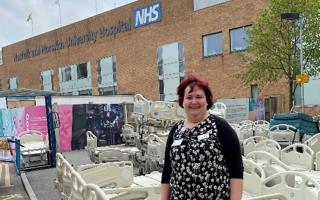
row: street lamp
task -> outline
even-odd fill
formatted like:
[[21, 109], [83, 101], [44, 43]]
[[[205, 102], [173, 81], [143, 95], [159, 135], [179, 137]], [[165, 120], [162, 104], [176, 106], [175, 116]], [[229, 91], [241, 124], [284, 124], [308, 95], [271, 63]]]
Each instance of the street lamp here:
[[[302, 22], [303, 18], [302, 18], [299, 13], [282, 13], [281, 15], [281, 19], [283, 20], [298, 21], [299, 23], [299, 28], [300, 46], [300, 73], [302, 74], [304, 73], [303, 60], [303, 43], [302, 39], [303, 33], [302, 34], [303, 29], [302, 25], [303, 21]], [[304, 111], [304, 86], [305, 85], [301, 84], [301, 106], [302, 114]]]

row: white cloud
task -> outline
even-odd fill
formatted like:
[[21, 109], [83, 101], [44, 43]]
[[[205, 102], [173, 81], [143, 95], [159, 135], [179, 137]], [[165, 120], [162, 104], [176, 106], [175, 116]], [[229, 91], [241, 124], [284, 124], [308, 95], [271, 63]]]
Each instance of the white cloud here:
[[[60, 27], [59, 12], [59, 8], [55, 1], [57, 0], [0, 0], [0, 47], [3, 47], [49, 31], [56, 29]], [[60, 0], [61, 15], [62, 26], [70, 24], [84, 19], [109, 10], [132, 2], [137, 0]], [[32, 12], [33, 26], [33, 36], [32, 33], [32, 26], [31, 22], [27, 22], [27, 18], [31, 11]]]

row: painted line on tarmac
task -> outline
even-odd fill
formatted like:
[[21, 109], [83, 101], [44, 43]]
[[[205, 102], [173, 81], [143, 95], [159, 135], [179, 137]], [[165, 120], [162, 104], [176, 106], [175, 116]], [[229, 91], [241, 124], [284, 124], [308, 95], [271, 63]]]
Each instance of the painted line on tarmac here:
[[11, 185], [10, 173], [9, 166], [8, 164], [5, 164], [5, 187], [10, 187], [14, 185]]
[[4, 169], [4, 185], [2, 186], [0, 186], [0, 188], [5, 188], [12, 187], [10, 175], [9, 164], [5, 163], [0, 163], [0, 183], [2, 178], [1, 174], [2, 176], [2, 172], [3, 170], [1, 169]]
[[8, 195], [0, 196], [0, 199], [3, 200], [14, 200], [18, 198], [22, 198], [22, 195], [20, 194], [12, 194]]

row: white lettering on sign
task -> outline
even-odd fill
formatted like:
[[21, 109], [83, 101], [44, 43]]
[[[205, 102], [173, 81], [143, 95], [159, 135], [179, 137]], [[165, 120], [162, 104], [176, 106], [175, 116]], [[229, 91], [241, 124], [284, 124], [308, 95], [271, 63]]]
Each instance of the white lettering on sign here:
[[146, 6], [138, 9], [134, 11], [134, 15], [133, 19], [136, 21], [134, 21], [135, 27], [136, 28], [149, 24], [161, 21], [162, 16], [161, 11], [161, 5], [159, 1], [158, 3]]

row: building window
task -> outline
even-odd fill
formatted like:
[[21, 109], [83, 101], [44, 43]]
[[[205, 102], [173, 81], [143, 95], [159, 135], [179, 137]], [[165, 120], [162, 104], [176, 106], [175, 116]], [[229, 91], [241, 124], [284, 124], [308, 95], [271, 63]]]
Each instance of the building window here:
[[3, 63], [3, 52], [1, 47], [0, 49], [0, 65], [4, 64]]
[[18, 78], [16, 77], [12, 77], [8, 79], [8, 89], [11, 90], [18, 89]]
[[217, 5], [223, 3], [230, 1], [231, 0], [193, 0], [194, 8], [195, 11], [201, 9], [206, 8], [208, 7]]
[[256, 101], [258, 100], [259, 96], [259, 89], [257, 84], [252, 84], [251, 87], [251, 98]]
[[77, 75], [78, 79], [85, 78], [89, 77], [88, 76], [87, 63], [80, 63], [82, 64], [78, 64], [77, 67]]
[[108, 86], [110, 87], [105, 87], [97, 89], [99, 90], [99, 95], [116, 95], [117, 93], [117, 87], [115, 86]]
[[203, 48], [203, 56], [205, 57], [219, 55], [223, 54], [223, 39], [222, 32], [218, 32], [220, 33], [215, 33], [203, 36], [202, 38]]
[[175, 42], [177, 43], [166, 44], [158, 47], [157, 52], [158, 75], [159, 77], [159, 92], [160, 100], [165, 101], [174, 101], [177, 97], [176, 92], [176, 88], [179, 84], [182, 76], [184, 78], [184, 51], [183, 42]]
[[60, 91], [62, 94], [83, 95], [90, 94], [90, 92], [87, 92], [92, 90], [91, 68], [91, 66], [90, 62], [82, 62], [84, 63], [70, 65], [65, 67], [59, 68], [59, 79]]
[[85, 95], [92, 95], [92, 89], [87, 89], [89, 90], [80, 90], [78, 95], [82, 96]]
[[66, 92], [61, 94], [64, 96], [72, 96], [74, 94], [71, 92]]
[[53, 91], [53, 70], [44, 70], [46, 71], [42, 71], [40, 77], [40, 82], [41, 90], [48, 91]]
[[97, 61], [98, 81], [99, 94], [102, 95], [112, 95], [117, 94], [117, 81], [116, 62], [116, 57], [114, 56], [109, 56], [111, 57], [106, 57], [101, 59]]
[[71, 67], [64, 67], [66, 68], [62, 68], [61, 72], [62, 74], [61, 73], [62, 77], [62, 82], [72, 81], [70, 80], [72, 80], [71, 71]]
[[252, 84], [250, 87], [251, 91], [250, 91], [249, 112], [254, 111], [256, 111], [259, 106], [259, 102], [258, 104], [259, 98], [259, 89], [257, 84]]
[[242, 27], [233, 29], [230, 30], [230, 40], [231, 52], [243, 51], [244, 50], [248, 49], [249, 45], [247, 32], [252, 26], [250, 25]]

